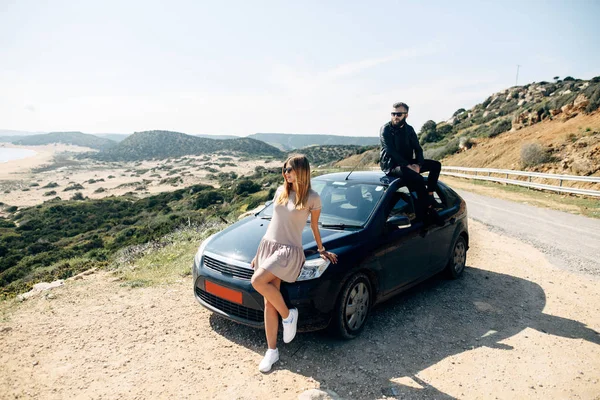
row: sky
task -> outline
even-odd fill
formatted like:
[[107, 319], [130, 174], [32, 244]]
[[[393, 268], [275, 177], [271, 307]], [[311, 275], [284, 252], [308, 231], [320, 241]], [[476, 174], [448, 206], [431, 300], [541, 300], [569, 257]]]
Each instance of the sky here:
[[80, 131], [88, 133], [126, 133], [160, 129], [195, 134], [228, 134], [242, 136], [260, 132], [378, 136], [379, 128], [388, 121], [392, 104], [401, 100], [410, 106], [408, 122], [418, 130], [427, 119], [438, 122], [448, 119], [458, 108], [469, 108], [484, 101], [489, 95], [515, 85], [552, 80], [554, 76], [587, 79], [600, 75], [600, 1], [525, 1], [521, 2], [405, 1], [279, 1], [162, 1], [142, 0], [64, 1], [0, 0], [0, 129], [32, 131]]

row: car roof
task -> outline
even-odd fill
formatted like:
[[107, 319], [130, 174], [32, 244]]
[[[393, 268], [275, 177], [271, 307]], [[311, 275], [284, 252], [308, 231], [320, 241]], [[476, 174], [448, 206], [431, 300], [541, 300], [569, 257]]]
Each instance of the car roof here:
[[356, 183], [365, 183], [377, 185], [390, 185], [396, 178], [387, 176], [381, 171], [347, 171], [345, 172], [340, 172], [321, 175], [312, 179], [314, 180], [341, 181], [350, 181]]

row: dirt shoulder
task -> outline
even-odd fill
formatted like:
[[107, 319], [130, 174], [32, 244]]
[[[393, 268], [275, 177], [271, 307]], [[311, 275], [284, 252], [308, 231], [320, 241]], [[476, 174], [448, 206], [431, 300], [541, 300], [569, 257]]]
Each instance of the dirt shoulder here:
[[0, 337], [0, 398], [96, 398], [124, 399], [167, 398], [272, 398], [293, 399], [308, 388], [331, 389], [345, 398], [370, 399], [394, 396], [405, 398], [547, 398], [593, 399], [600, 393], [600, 323], [598, 278], [556, 269], [536, 248], [488, 230], [484, 225], [470, 220], [471, 243], [465, 275], [455, 282], [436, 278], [374, 309], [364, 333], [354, 341], [338, 341], [322, 333], [300, 334], [290, 345], [280, 344], [281, 360], [273, 372], [263, 375], [256, 370], [266, 346], [262, 332], [217, 318], [195, 302], [189, 276], [171, 285], [146, 288], [129, 288], [105, 272], [98, 272], [18, 304], [1, 304]]

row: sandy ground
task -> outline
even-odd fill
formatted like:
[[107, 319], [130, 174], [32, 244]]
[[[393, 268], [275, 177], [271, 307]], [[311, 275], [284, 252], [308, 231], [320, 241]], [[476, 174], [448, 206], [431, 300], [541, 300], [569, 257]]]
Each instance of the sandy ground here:
[[193, 298], [191, 277], [183, 277], [176, 285], [129, 289], [107, 272], [99, 272], [23, 302], [3, 304], [0, 326], [0, 398], [86, 399], [209, 398], [235, 399], [294, 398], [308, 388], [329, 389], [348, 399], [411, 398], [513, 399], [518, 398], [568, 399], [600, 399], [600, 287], [596, 277], [559, 270], [532, 246], [488, 230], [484, 225], [470, 220], [471, 243], [466, 272], [460, 280], [433, 279], [373, 310], [363, 334], [353, 341], [339, 341], [323, 333], [300, 333], [291, 344], [280, 344], [281, 361], [270, 374], [260, 374], [256, 368], [266, 347], [262, 332], [221, 319], [201, 307]]
[[[72, 154], [92, 150], [87, 148], [59, 144], [42, 146], [17, 146], [5, 143], [5, 147], [29, 149], [36, 151], [35, 155], [24, 159], [14, 160], [0, 164], [0, 200], [8, 205], [21, 207], [37, 205], [57, 196], [68, 200], [77, 192], [81, 192], [87, 198], [101, 198], [113, 195], [118, 196], [130, 192], [140, 196], [175, 190], [191, 185], [200, 183], [218, 186], [217, 182], [206, 178], [210, 173], [235, 172], [239, 176], [252, 174], [256, 166], [270, 167], [281, 163], [277, 161], [254, 160], [240, 161], [240, 157], [206, 156], [190, 156], [173, 159], [151, 161], [110, 163], [90, 161], [74, 160]], [[83, 189], [65, 191], [66, 188], [76, 184], [82, 185]], [[181, 178], [176, 182], [161, 182], [162, 179]], [[43, 187], [51, 183], [57, 183], [58, 187]], [[211, 172], [207, 168], [214, 168], [217, 172]], [[235, 165], [217, 165], [228, 163]], [[51, 190], [57, 193], [50, 194]]]

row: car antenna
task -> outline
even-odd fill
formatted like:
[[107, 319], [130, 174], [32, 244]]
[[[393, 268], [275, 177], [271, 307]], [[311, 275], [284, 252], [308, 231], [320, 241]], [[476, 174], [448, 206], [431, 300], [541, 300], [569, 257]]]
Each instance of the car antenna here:
[[365, 158], [367, 154], [366, 153], [370, 150], [368, 150], [364, 152], [363, 156], [359, 161], [352, 169], [346, 177], [345, 180], [349, 180], [348, 179], [351, 174], [361, 163]]

